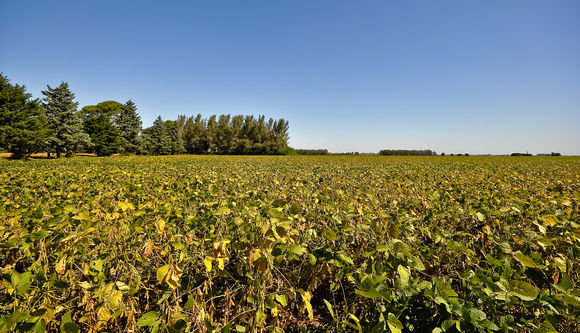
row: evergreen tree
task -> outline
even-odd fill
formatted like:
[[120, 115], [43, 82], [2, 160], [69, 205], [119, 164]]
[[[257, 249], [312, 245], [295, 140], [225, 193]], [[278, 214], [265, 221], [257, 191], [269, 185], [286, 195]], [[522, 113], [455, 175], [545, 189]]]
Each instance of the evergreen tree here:
[[179, 127], [179, 123], [176, 121], [167, 120], [165, 123], [165, 130], [168, 136], [170, 141], [170, 154], [181, 154], [185, 152], [183, 141], [180, 132]]
[[81, 123], [76, 114], [78, 103], [74, 101], [75, 96], [69, 89], [68, 83], [62, 82], [58, 87], [52, 88], [47, 84], [47, 90], [41, 92], [45, 96], [43, 105], [47, 121], [48, 128], [51, 130], [51, 134], [47, 141], [48, 150], [55, 153], [58, 159], [62, 153], [71, 154], [90, 144], [90, 138], [87, 134], [83, 132]]
[[83, 125], [85, 132], [89, 134], [93, 144], [93, 151], [99, 156], [109, 156], [118, 152], [122, 142], [120, 138], [118, 129], [114, 127], [108, 115], [103, 113], [97, 116], [93, 116], [86, 119]]
[[49, 133], [47, 129], [43, 112], [38, 99], [31, 99], [32, 95], [26, 92], [25, 86], [15, 85], [10, 84], [9, 80], [0, 72], [0, 146], [13, 154], [13, 158], [23, 158], [41, 149]]
[[114, 120], [115, 125], [119, 131], [119, 135], [122, 142], [120, 149], [121, 152], [126, 153], [136, 153], [140, 150], [140, 146], [142, 143], [139, 134], [142, 129], [142, 120], [137, 112], [137, 108], [134, 102], [129, 99], [125, 104], [121, 106], [120, 112], [116, 116]]
[[144, 133], [149, 144], [150, 148], [150, 152], [155, 155], [168, 155], [172, 153], [172, 141], [166, 125], [160, 116], [154, 121], [154, 122], [152, 127], [148, 128], [146, 132]]

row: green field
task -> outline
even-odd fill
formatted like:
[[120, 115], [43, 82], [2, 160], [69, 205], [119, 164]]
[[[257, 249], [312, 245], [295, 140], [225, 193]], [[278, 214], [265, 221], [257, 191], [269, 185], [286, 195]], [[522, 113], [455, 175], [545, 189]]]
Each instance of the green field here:
[[0, 332], [17, 330], [86, 331], [228, 331], [235, 332], [270, 331], [391, 331], [438, 332], [499, 330], [504, 331], [573, 332], [580, 328], [580, 157], [391, 157], [369, 156], [279, 157], [202, 156], [78, 158], [19, 161], [0, 160]]

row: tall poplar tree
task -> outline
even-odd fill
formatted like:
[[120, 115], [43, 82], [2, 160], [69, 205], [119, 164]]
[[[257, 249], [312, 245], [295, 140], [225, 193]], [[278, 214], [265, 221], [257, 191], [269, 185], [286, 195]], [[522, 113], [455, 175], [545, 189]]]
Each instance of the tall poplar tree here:
[[14, 158], [21, 158], [26, 157], [35, 152], [40, 151], [48, 135], [48, 131], [45, 125], [45, 120], [42, 107], [37, 99], [31, 99], [32, 95], [26, 92], [25, 86], [11, 84], [7, 78], [0, 72], [0, 147], [12, 153]]
[[47, 90], [41, 92], [45, 97], [42, 105], [44, 109], [48, 127], [51, 131], [51, 134], [47, 141], [49, 152], [55, 152], [58, 159], [62, 153], [71, 154], [89, 145], [90, 141], [90, 137], [83, 131], [81, 122], [76, 114], [78, 103], [74, 101], [75, 95], [69, 89], [68, 83], [62, 82], [58, 87], [54, 88], [47, 85]]

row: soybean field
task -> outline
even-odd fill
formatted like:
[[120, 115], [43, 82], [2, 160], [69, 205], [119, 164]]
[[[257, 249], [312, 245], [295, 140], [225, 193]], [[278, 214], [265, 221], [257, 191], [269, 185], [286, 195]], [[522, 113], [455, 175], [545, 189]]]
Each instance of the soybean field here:
[[97, 332], [330, 332], [576, 332], [580, 325], [580, 157], [513, 157], [259, 156], [116, 156], [107, 158], [81, 157], [20, 161], [0, 160], [0, 332], [24, 331]]

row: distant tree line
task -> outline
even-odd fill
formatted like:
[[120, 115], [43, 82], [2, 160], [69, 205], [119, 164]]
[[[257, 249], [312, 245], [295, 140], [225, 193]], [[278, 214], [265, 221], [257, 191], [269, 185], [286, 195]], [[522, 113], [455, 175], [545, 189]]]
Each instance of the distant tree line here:
[[44, 152], [57, 157], [81, 152], [94, 153], [99, 156], [108, 156], [116, 153], [162, 155], [187, 153], [196, 154], [285, 154], [290, 150], [287, 145], [289, 124], [285, 119], [276, 120], [262, 116], [222, 115], [213, 115], [206, 119], [199, 114], [194, 117], [180, 116], [175, 120], [164, 120], [159, 116], [150, 127], [144, 129], [134, 101], [129, 100], [122, 104], [115, 101], [108, 101], [86, 106], [78, 111], [78, 103], [74, 101], [75, 96], [64, 81], [57, 87], [47, 87], [42, 100], [32, 98], [23, 86], [10, 83], [6, 76], [0, 73], [0, 149], [12, 153], [13, 158], [23, 158], [37, 152]]
[[435, 151], [429, 150], [380, 150], [378, 154], [380, 155], [397, 156], [433, 156], [437, 155]]
[[272, 155], [285, 154], [288, 138], [289, 123], [283, 119], [275, 120], [271, 118], [267, 120], [263, 115], [259, 117], [238, 115], [233, 116], [227, 115], [213, 115], [206, 119], [202, 118], [201, 113], [194, 117], [179, 116], [174, 125], [175, 134], [180, 139], [185, 151], [189, 153], [198, 154], [210, 153], [217, 154], [267, 154]]
[[326, 149], [296, 149], [297, 154], [300, 155], [328, 155], [328, 150]]
[[[538, 156], [561, 156], [561, 153], [557, 152], [552, 152], [550, 153], [542, 153], [535, 155]], [[517, 153], [512, 153], [511, 156], [533, 156], [533, 154], [529, 153], [519, 153], [515, 152]]]

